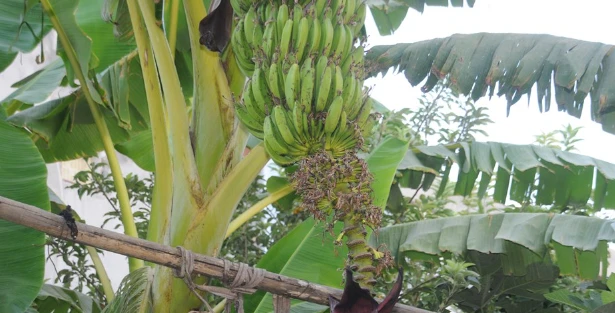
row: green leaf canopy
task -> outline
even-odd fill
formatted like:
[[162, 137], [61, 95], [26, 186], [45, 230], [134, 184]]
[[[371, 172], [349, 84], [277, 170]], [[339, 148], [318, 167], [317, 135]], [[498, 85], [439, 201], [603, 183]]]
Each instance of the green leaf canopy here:
[[[0, 273], [0, 312], [13, 313], [24, 312], [37, 295], [43, 283], [45, 256], [44, 249], [45, 237], [43, 233], [23, 226], [0, 220]], [[46, 182], [47, 171], [42, 158], [27, 133], [21, 131], [5, 122], [3, 110], [0, 107], [0, 196], [35, 206], [45, 210], [49, 210], [49, 201]]]
[[[366, 0], [374, 19], [380, 35], [391, 35], [401, 24], [405, 18], [409, 7], [422, 13], [426, 6], [443, 6], [464, 7], [464, 0], [451, 0], [449, 4], [449, 0]], [[475, 0], [466, 0], [466, 2], [469, 7], [474, 7]]]
[[449, 180], [450, 163], [457, 163], [460, 168], [455, 187], [455, 194], [467, 196], [475, 192], [475, 182], [479, 181], [477, 196], [482, 197], [488, 194], [488, 186], [495, 174], [495, 185], [490, 195], [498, 202], [503, 203], [509, 198], [520, 203], [533, 199], [537, 205], [555, 205], [561, 207], [571, 205], [586, 205], [591, 198], [595, 211], [602, 208], [615, 209], [615, 165], [598, 159], [556, 149], [532, 145], [520, 145], [492, 142], [472, 142], [448, 145], [428, 146], [421, 146], [410, 149], [398, 167], [403, 176], [398, 180], [402, 187], [429, 189], [435, 177], [440, 176], [443, 182], [441, 188]]
[[[398, 261], [403, 253], [415, 257], [423, 257], [438, 256], [444, 253], [461, 254], [473, 251], [483, 254], [500, 254], [502, 266], [506, 275], [525, 275], [527, 266], [534, 263], [551, 262], [558, 266], [563, 274], [575, 274], [587, 279], [596, 279], [602, 270], [603, 278], [608, 264], [607, 242], [615, 242], [615, 222], [596, 218], [571, 215], [555, 215], [543, 213], [507, 213], [490, 215], [484, 214], [452, 217], [394, 225], [379, 229], [378, 235], [370, 237], [370, 244], [375, 247], [385, 244]], [[551, 251], [555, 252], [551, 261]]]
[[506, 97], [509, 107], [521, 99], [522, 95], [530, 95], [533, 87], [538, 88], [536, 93], [540, 110], [549, 111], [552, 92], [560, 111], [565, 111], [574, 116], [580, 117], [586, 95], [591, 94], [591, 118], [602, 124], [604, 130], [615, 134], [615, 57], [613, 45], [578, 40], [548, 35], [526, 34], [513, 34], [480, 33], [476, 34], [457, 34], [450, 37], [410, 43], [373, 47], [367, 54], [371, 74], [384, 73], [393, 67], [403, 73], [414, 87], [427, 78], [423, 91], [430, 91], [438, 80], [448, 76], [454, 90], [465, 95], [470, 95], [474, 101], [487, 94], [491, 97], [495, 94]]

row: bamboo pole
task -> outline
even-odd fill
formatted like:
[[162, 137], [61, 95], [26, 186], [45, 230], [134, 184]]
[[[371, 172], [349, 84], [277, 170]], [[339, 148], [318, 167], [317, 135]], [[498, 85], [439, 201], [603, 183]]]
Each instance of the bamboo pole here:
[[[167, 246], [77, 222], [78, 234], [73, 241], [86, 245], [147, 261], [171, 268], [180, 268], [181, 255], [176, 248]], [[38, 230], [54, 237], [66, 240], [72, 240], [71, 233], [62, 217], [35, 207], [2, 197], [0, 197], [0, 218], [18, 224]], [[266, 271], [265, 277], [256, 288], [273, 294], [320, 304], [328, 305], [328, 296], [332, 295], [340, 299], [342, 290], [320, 285]], [[194, 273], [218, 279], [222, 278], [224, 270], [224, 259], [195, 254], [195, 262]], [[393, 312], [402, 313], [433, 313], [433, 312], [401, 304], [397, 304]], [[232, 280], [237, 273], [239, 263], [232, 263], [230, 267], [230, 279]]]

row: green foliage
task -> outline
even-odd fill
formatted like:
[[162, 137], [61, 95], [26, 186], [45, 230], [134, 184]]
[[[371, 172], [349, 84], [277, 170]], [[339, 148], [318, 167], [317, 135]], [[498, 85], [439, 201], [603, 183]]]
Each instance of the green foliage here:
[[[57, 264], [52, 264], [56, 271], [55, 283], [80, 293], [85, 293], [103, 306], [108, 302], [103, 292], [100, 280], [91, 262], [88, 254], [84, 246], [73, 242], [52, 238], [47, 242], [49, 249], [48, 261], [52, 262], [52, 258], [59, 257], [66, 268], [57, 270]], [[111, 225], [116, 230], [120, 225], [120, 218], [114, 182], [105, 162], [89, 162], [85, 160], [89, 170], [77, 172], [73, 179], [74, 183], [66, 188], [77, 190], [79, 198], [101, 195], [107, 200], [110, 210], [104, 214], [105, 218], [101, 226]], [[128, 174], [125, 178], [138, 232], [140, 238], [146, 238], [149, 220], [149, 214], [152, 200], [153, 174], [143, 179], [133, 174]]]
[[422, 13], [426, 6], [442, 6], [463, 7], [465, 2], [466, 6], [473, 7], [476, 0], [462, 0], [450, 1], [432, 0], [421, 0], [407, 1], [393, 0], [389, 1], [369, 0], [367, 2], [374, 19], [380, 35], [389, 35], [394, 33], [399, 27], [406, 16], [409, 7]]
[[150, 289], [153, 281], [154, 271], [151, 267], [143, 267], [132, 272], [123, 279], [117, 292], [117, 295], [114, 299], [103, 311], [105, 313], [121, 313], [125, 312], [138, 313], [147, 313], [154, 312], [152, 305], [151, 293]]
[[[613, 132], [613, 46], [542, 35], [475, 34], [393, 46], [371, 48], [369, 70], [372, 74], [399, 67], [414, 86], [426, 78], [425, 93], [416, 104], [397, 112], [385, 111], [367, 140], [368, 163], [376, 179], [372, 187], [375, 201], [384, 208], [384, 221], [388, 226], [371, 238], [393, 250], [410, 288], [402, 296], [403, 302], [440, 312], [459, 309], [468, 312], [529, 312], [612, 311], [614, 276], [606, 280], [606, 241], [614, 241], [611, 222], [576, 215], [593, 215], [598, 209], [615, 207], [615, 167], [605, 162], [569, 152], [577, 149], [580, 128], [568, 127], [536, 137], [537, 146], [477, 142], [491, 122], [485, 109], [473, 101], [488, 94], [506, 95], [510, 107], [537, 84], [540, 109], [549, 110], [552, 87], [560, 109], [579, 117], [582, 100], [592, 91], [592, 115], [609, 131]], [[242, 87], [243, 76], [198, 47], [198, 39], [189, 33], [205, 12], [201, 2], [188, 3], [179, 17], [179, 30], [174, 27], [172, 1], [137, 7], [149, 31], [132, 27], [126, 1], [105, 1], [104, 21], [99, 17], [103, 0], [87, 1], [47, 0], [48, 11], [70, 44], [58, 44], [61, 59], [18, 83], [18, 89], [0, 104], [0, 116], [7, 112], [12, 126], [0, 122], [0, 150], [9, 152], [0, 169], [9, 168], [8, 175], [0, 175], [0, 184], [18, 199], [46, 208], [47, 198], [29, 189], [41, 187], [42, 160], [34, 148], [49, 162], [95, 155], [104, 147], [85, 98], [90, 94], [103, 114], [113, 145], [147, 171], [171, 169], [161, 187], [171, 201], [154, 201], [164, 209], [173, 207], [173, 216], [152, 209], [153, 175], [142, 180], [131, 174], [124, 176], [139, 238], [146, 238], [151, 216], [160, 216], [161, 236], [175, 243], [188, 241], [192, 248], [219, 251], [227, 219], [239, 216], [282, 183], [292, 167], [263, 183], [262, 175], [251, 181], [259, 169], [249, 168], [226, 181], [241, 154], [245, 133], [230, 134], [233, 114], [223, 99], [231, 99], [225, 80]], [[297, 209], [295, 196], [290, 194], [251, 219], [225, 241], [218, 255], [318, 283], [339, 286], [343, 255], [324, 257], [339, 252], [321, 224], [315, 225], [306, 212]], [[41, 312], [98, 312], [106, 303], [96, 274], [82, 246], [52, 239], [49, 243], [50, 257], [60, 256], [68, 268], [60, 270], [56, 281], [65, 287], [44, 285], [30, 310]], [[0, 274], [0, 300], [7, 296], [24, 308], [41, 285], [42, 261], [35, 264], [14, 262], [12, 256], [25, 257], [30, 250], [13, 256], [11, 243], [28, 243], [33, 255], [42, 257], [42, 237], [0, 222], [4, 235], [0, 250], [0, 263], [12, 266]], [[20, 33], [0, 39], [0, 70], [10, 63], [18, 51], [30, 51], [51, 28], [37, 1], [6, 0], [1, 6], [10, 33]], [[76, 174], [72, 187], [80, 196], [102, 195], [110, 204], [102, 226], [119, 227], [119, 207], [115, 186], [105, 164], [92, 162], [89, 170]], [[149, 311], [149, 289], [154, 278], [150, 268], [143, 268], [126, 277], [115, 301], [104, 312]], [[448, 1], [433, 0], [384, 2], [373, 0], [367, 2], [381, 33], [391, 34], [402, 22], [409, 7], [422, 12], [425, 5], [450, 5]], [[463, 204], [482, 213], [493, 209], [493, 202], [515, 201], [521, 206], [507, 206], [506, 212], [545, 212], [569, 214], [508, 214], [487, 216], [453, 212], [451, 195], [464, 195]], [[41, 104], [58, 85], [75, 84], [74, 73], [84, 73], [83, 87], [66, 97]], [[156, 52], [137, 59], [131, 37], [139, 32], [153, 39], [142, 47]], [[185, 236], [189, 223], [211, 196], [225, 198], [206, 206], [196, 221], [205, 228]], [[153, 132], [153, 104], [164, 95], [166, 107], [158, 114], [161, 132]], [[255, 304], [251, 310], [269, 312], [269, 299], [258, 293], [247, 300]], [[180, 291], [161, 293], [181, 305], [191, 304], [182, 288], [173, 288]], [[195, 104], [192, 126], [183, 114], [185, 99]], [[591, 285], [559, 274], [605, 280]], [[385, 291], [393, 277], [385, 273], [378, 291]], [[153, 141], [172, 157], [164, 158], [153, 152]], [[178, 41], [170, 44], [174, 60], [162, 40], [177, 35]], [[173, 285], [158, 275], [158, 289]], [[72, 48], [80, 64], [67, 62]], [[198, 180], [204, 190], [189, 189]], [[450, 6], [461, 6], [465, 1], [451, 1]], [[154, 77], [144, 85], [152, 67]], [[255, 164], [267, 162], [264, 154]], [[25, 170], [21, 163], [37, 167]], [[13, 271], [20, 274], [14, 282]], [[32, 135], [35, 145], [25, 135]]]
[[[104, 306], [108, 302], [103, 292], [101, 283], [97, 273], [91, 262], [87, 251], [83, 245], [72, 242], [54, 238], [50, 238], [47, 243], [49, 247], [47, 261], [51, 263], [55, 271], [56, 276], [53, 283], [58, 284], [66, 289], [85, 294], [90, 297], [96, 302]], [[57, 257], [61, 259], [66, 268], [62, 268], [58, 270], [57, 266], [52, 260]]]
[[442, 144], [447, 144], [470, 141], [475, 141], [478, 134], [485, 136], [487, 135], [483, 128], [493, 122], [489, 117], [488, 108], [476, 106], [475, 102], [469, 98], [455, 94], [449, 87], [450, 83], [446, 80], [438, 82], [430, 92], [422, 94], [416, 103], [398, 111], [385, 111], [381, 120], [367, 141], [373, 146], [389, 135], [402, 140], [409, 141], [412, 147], [437, 143]]
[[[44, 271], [44, 233], [0, 219], [0, 312], [13, 313], [23, 312], [35, 298], [43, 283]], [[35, 146], [26, 133], [13, 127], [4, 121], [4, 110], [0, 107], [0, 196], [35, 206], [44, 210], [49, 210], [49, 200], [46, 183], [47, 170], [43, 161]]]
[[70, 289], [48, 284], [44, 284], [41, 289], [38, 295], [27, 312], [48, 313], [101, 313], [101, 305], [95, 300], [82, 293]]
[[[581, 117], [584, 99], [591, 93], [591, 117], [602, 124], [603, 130], [615, 134], [615, 114], [611, 109], [615, 104], [612, 95], [614, 91], [613, 76], [608, 74], [615, 63], [611, 45], [540, 34], [479, 33], [477, 34], [456, 34], [446, 38], [440, 38], [418, 42], [374, 47], [367, 53], [366, 62], [371, 64], [370, 75], [374, 76], [380, 73], [385, 73], [392, 68], [404, 73], [408, 81], [414, 86], [424, 82], [422, 91], [430, 91], [438, 81], [448, 77], [452, 89], [475, 100], [485, 96], [505, 96], [508, 103], [508, 109], [525, 95], [529, 95], [535, 85], [537, 89], [538, 110], [547, 112], [551, 106], [551, 94], [555, 95], [559, 110], [563, 110], [576, 117]], [[608, 68], [603, 68], [601, 64], [608, 64]]]
[[543, 133], [539, 135], [535, 136], [535, 143], [541, 146], [545, 146], [549, 148], [553, 148], [565, 151], [573, 151], [578, 150], [575, 145], [577, 143], [584, 140], [578, 137], [579, 131], [583, 128], [582, 126], [576, 127], [572, 127], [572, 125], [568, 124], [561, 129], [552, 131], [547, 133]]
[[[111, 174], [106, 163], [102, 162], [95, 162], [87, 163], [90, 170], [77, 172], [74, 177], [74, 183], [66, 188], [77, 190], [80, 199], [85, 195], [90, 196], [101, 195], [105, 197], [112, 210], [105, 213], [106, 218], [101, 226], [102, 228], [110, 222], [115, 230], [121, 225], [120, 220], [120, 211], [118, 207], [118, 200], [116, 196], [115, 187]], [[129, 173], [124, 178], [128, 192], [138, 233], [140, 238], [145, 239], [147, 234], [151, 206], [154, 175], [150, 173], [149, 177], [141, 179], [136, 175]]]

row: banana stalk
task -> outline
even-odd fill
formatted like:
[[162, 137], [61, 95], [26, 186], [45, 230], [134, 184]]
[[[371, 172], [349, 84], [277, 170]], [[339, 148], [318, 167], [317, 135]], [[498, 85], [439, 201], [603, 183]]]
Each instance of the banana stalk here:
[[241, 99], [235, 106], [237, 117], [254, 136], [263, 139], [264, 146], [271, 159], [283, 166], [298, 164], [298, 169], [291, 177], [292, 184], [301, 198], [303, 207], [313, 213], [315, 217], [333, 225], [335, 220], [342, 220], [346, 226], [344, 233], [349, 251], [348, 267], [357, 272], [355, 279], [365, 288], [371, 288], [375, 282], [375, 274], [381, 267], [378, 261], [380, 255], [366, 244], [366, 226], [377, 227], [380, 221], [381, 211], [373, 205], [370, 195], [371, 177], [364, 162], [357, 157], [357, 153], [362, 147], [364, 134], [370, 131], [376, 118], [371, 112], [371, 106], [363, 89], [364, 71], [364, 50], [357, 36], [365, 21], [365, 3], [358, 0], [301, 0], [293, 2], [235, 0], [231, 2], [239, 21], [233, 32], [231, 40], [239, 68], [249, 77]]

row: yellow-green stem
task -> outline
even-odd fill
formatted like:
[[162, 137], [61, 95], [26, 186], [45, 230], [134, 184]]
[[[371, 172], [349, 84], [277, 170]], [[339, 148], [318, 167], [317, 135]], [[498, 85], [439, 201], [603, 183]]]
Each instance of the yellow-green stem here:
[[[81, 69], [76, 53], [71, 44], [69, 39], [51, 5], [49, 0], [41, 0], [41, 4], [48, 16], [55, 30], [74, 71], [75, 75], [79, 81], [83, 93], [90, 109], [101, 138], [106, 155], [108, 160], [115, 186], [117, 198], [120, 206], [120, 214], [125, 234], [136, 238], [138, 235], [133, 217], [127, 190], [110, 134], [101, 111], [93, 99], [91, 94], [85, 77]], [[129, 267], [130, 271], [136, 270], [144, 265], [144, 261], [134, 258], [129, 258]]]
[[[262, 142], [252, 149], [245, 158], [241, 160], [225, 178], [220, 183], [208, 204], [208, 210], [199, 211], [197, 216], [193, 216], [189, 227], [190, 231], [185, 238], [186, 243], [194, 244], [195, 240], [201, 242], [205, 239], [201, 238], [205, 235], [209, 238], [221, 238], [217, 240], [208, 239], [206, 255], [216, 255], [223, 240], [226, 234], [226, 228], [216, 224], [229, 222], [232, 212], [237, 205], [241, 197], [258, 174], [269, 160], [269, 159]], [[209, 218], [204, 218], [201, 214], [207, 214]], [[230, 210], [225, 212], [218, 212], [223, 210]]]
[[235, 231], [254, 216], [263, 210], [264, 208], [278, 200], [294, 191], [293, 187], [290, 185], [288, 185], [275, 192], [272, 193], [258, 202], [241, 214], [230, 223], [225, 238], [227, 238]]
[[[191, 154], [191, 150], [188, 134], [188, 126], [189, 124], [186, 112], [186, 105], [179, 79], [170, 51], [168, 44], [161, 30], [157, 24], [153, 9], [150, 5], [149, 0], [138, 0], [139, 8], [144, 20], [146, 27], [152, 46], [161, 82], [163, 87], [165, 103], [166, 103], [170, 126], [174, 130], [170, 132], [174, 146], [180, 148], [173, 153], [179, 154]], [[186, 174], [190, 175], [189, 181], [197, 181], [196, 172], [188, 170]], [[182, 161], [188, 161], [189, 158], [183, 159], [182, 157]]]
[[347, 238], [346, 243], [348, 250], [349, 265], [356, 270], [355, 279], [363, 288], [371, 289], [375, 283], [374, 275], [375, 277], [374, 256], [374, 252], [367, 243], [366, 238], [367, 233], [364, 226], [349, 214], [348, 214], [343, 218], [344, 226], [344, 236]]
[[146, 95], [149, 109], [151, 130], [153, 139], [153, 145], [155, 160], [155, 179], [147, 240], [163, 243], [163, 235], [170, 216], [173, 186], [172, 175], [172, 168], [167, 129], [167, 118], [165, 112], [161, 89], [150, 43], [140, 14], [138, 10], [136, 0], [129, 0], [127, 2], [139, 55], [142, 72], [145, 84]]
[[[236, 158], [229, 163], [229, 152], [234, 153], [233, 149], [229, 149], [229, 141], [234, 136], [233, 131], [243, 131], [234, 127], [234, 113], [232, 109], [232, 96], [226, 75], [217, 52], [210, 51], [200, 44], [199, 22], [206, 14], [206, 10], [202, 1], [184, 1], [184, 7], [189, 33], [192, 56], [194, 81], [193, 110], [193, 119], [192, 130], [194, 134], [194, 150], [200, 181], [207, 196], [211, 195], [224, 175], [240, 158]], [[241, 146], [239, 151], [243, 151], [243, 146]], [[236, 143], [241, 144], [241, 140]]]
[[97, 274], [99, 278], [105, 295], [108, 302], [111, 302], [114, 298], [114, 294], [110, 280], [105, 268], [100, 258], [96, 249], [90, 246], [85, 246], [89, 254], [92, 261]]
[[179, 9], [179, 5], [182, 0], [171, 0], [171, 8], [169, 25], [168, 34], [168, 39], [171, 55], [174, 59], [175, 55], [177, 38], [178, 16]]

